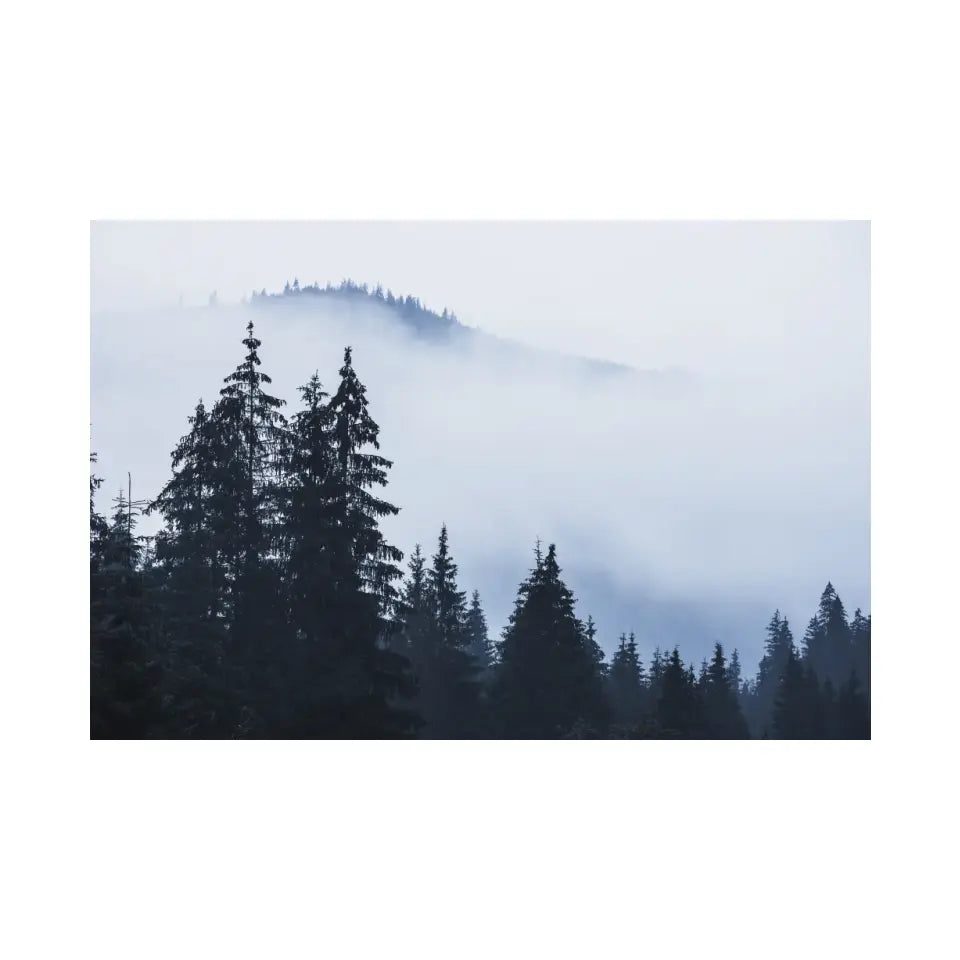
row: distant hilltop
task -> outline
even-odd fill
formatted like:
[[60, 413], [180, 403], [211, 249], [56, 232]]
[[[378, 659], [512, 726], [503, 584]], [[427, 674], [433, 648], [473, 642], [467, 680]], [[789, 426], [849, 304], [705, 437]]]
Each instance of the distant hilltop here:
[[321, 302], [332, 302], [366, 306], [373, 305], [381, 306], [391, 311], [403, 323], [417, 334], [431, 339], [451, 336], [462, 332], [468, 335], [481, 333], [474, 328], [461, 324], [454, 313], [445, 309], [439, 314], [423, 305], [418, 298], [410, 296], [395, 296], [392, 291], [379, 285], [372, 289], [365, 283], [359, 285], [350, 279], [345, 279], [335, 286], [329, 283], [323, 288], [317, 283], [303, 287], [295, 277], [292, 284], [287, 281], [281, 293], [253, 292], [250, 302], [255, 305], [295, 304], [305, 306]]
[[515, 359], [537, 357], [584, 371], [609, 375], [637, 374], [678, 384], [689, 379], [680, 371], [637, 370], [627, 365], [610, 361], [570, 356], [534, 348], [521, 343], [500, 337], [461, 323], [453, 311], [445, 308], [439, 313], [425, 306], [418, 297], [398, 295], [378, 284], [373, 288], [346, 278], [337, 285], [329, 284], [322, 287], [317, 283], [301, 286], [297, 278], [286, 283], [281, 293], [269, 293], [264, 289], [252, 292], [249, 303], [255, 307], [280, 306], [307, 310], [324, 305], [337, 305], [351, 310], [373, 307], [388, 313], [416, 337], [428, 342], [467, 345], [472, 342], [481, 343]]

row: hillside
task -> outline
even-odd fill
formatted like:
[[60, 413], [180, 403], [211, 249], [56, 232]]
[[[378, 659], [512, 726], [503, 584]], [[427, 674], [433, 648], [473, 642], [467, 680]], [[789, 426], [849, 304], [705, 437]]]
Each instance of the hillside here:
[[621, 376], [640, 376], [675, 383], [685, 378], [677, 371], [638, 370], [627, 365], [611, 361], [576, 357], [539, 349], [508, 339], [502, 338], [462, 323], [452, 311], [445, 308], [439, 313], [428, 307], [417, 297], [406, 295], [395, 296], [393, 292], [378, 285], [371, 289], [366, 283], [358, 284], [349, 279], [322, 287], [317, 283], [301, 287], [296, 277], [292, 284], [288, 282], [280, 293], [268, 293], [265, 289], [251, 294], [249, 303], [258, 308], [282, 306], [302, 313], [311, 312], [322, 313], [321, 307], [335, 307], [340, 315], [347, 313], [356, 322], [362, 322], [364, 317], [375, 313], [388, 316], [419, 340], [428, 343], [460, 347], [481, 346], [506, 359], [521, 360], [534, 357], [561, 365], [569, 365], [578, 371]]

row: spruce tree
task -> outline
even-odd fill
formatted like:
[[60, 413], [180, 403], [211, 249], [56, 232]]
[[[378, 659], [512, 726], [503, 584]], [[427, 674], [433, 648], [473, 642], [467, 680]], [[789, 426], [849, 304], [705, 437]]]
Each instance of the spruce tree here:
[[457, 566], [450, 554], [447, 527], [443, 523], [439, 537], [437, 553], [433, 557], [433, 563], [428, 573], [428, 580], [435, 609], [436, 626], [440, 645], [446, 648], [464, 648], [466, 644], [466, 600], [464, 591], [459, 590], [457, 583]]
[[805, 673], [803, 663], [792, 647], [779, 681], [772, 722], [772, 733], [778, 739], [809, 739], [811, 735], [811, 719], [809, 709], [809, 688], [808, 677]]
[[678, 650], [675, 646], [670, 656], [666, 661], [663, 670], [656, 710], [657, 721], [664, 737], [688, 737], [694, 735], [697, 722], [695, 679], [691, 673], [685, 668]]
[[730, 688], [739, 696], [743, 684], [742, 671], [738, 650], [734, 647], [727, 670], [727, 678]]
[[402, 586], [400, 597], [400, 603], [404, 619], [404, 626], [400, 634], [400, 642], [398, 648], [415, 660], [425, 657], [427, 647], [432, 641], [432, 604], [430, 598], [426, 570], [426, 561], [423, 555], [421, 545], [417, 542], [408, 562], [408, 575]]
[[480, 664], [471, 656], [465, 595], [457, 583], [457, 566], [450, 552], [447, 528], [443, 524], [438, 540], [438, 546], [430, 567], [426, 569], [422, 592], [428, 615], [412, 635], [413, 644], [411, 654], [419, 687], [418, 709], [424, 721], [421, 736], [442, 739], [476, 736], [480, 731]]
[[864, 617], [858, 607], [850, 624], [851, 652], [852, 668], [863, 685], [865, 695], [868, 703], [870, 698], [871, 646], [871, 616]]
[[157, 609], [145, 586], [141, 568], [146, 539], [135, 535], [136, 517], [132, 506], [121, 490], [110, 523], [94, 523], [96, 542], [92, 542], [91, 592], [91, 738], [128, 739], [163, 736], [163, 669]]
[[587, 641], [587, 647], [593, 657], [601, 676], [606, 676], [609, 668], [605, 662], [605, 656], [601, 646], [596, 639], [597, 628], [592, 615], [588, 615], [584, 630]]
[[561, 578], [555, 545], [551, 544], [545, 557], [537, 547], [534, 568], [519, 587], [515, 607], [499, 645], [499, 659], [492, 697], [497, 712], [500, 734], [507, 737], [546, 739], [566, 736], [575, 730], [599, 733], [606, 728], [607, 714], [598, 662], [589, 646], [584, 626], [575, 616], [573, 594]]
[[396, 650], [394, 640], [400, 604], [394, 581], [402, 576], [396, 562], [402, 559], [401, 552], [386, 542], [379, 528], [380, 518], [398, 513], [398, 508], [372, 494], [372, 488], [386, 486], [390, 461], [368, 450], [379, 449], [379, 428], [368, 412], [367, 394], [353, 367], [350, 348], [346, 349], [337, 392], [328, 402], [316, 374], [301, 390], [304, 408], [292, 422], [283, 532], [286, 590], [293, 640], [292, 659], [306, 674], [284, 719], [287, 737], [378, 738], [411, 735], [416, 729], [415, 715], [402, 704], [414, 693], [408, 659]]
[[781, 616], [778, 609], [772, 617], [767, 627], [767, 635], [753, 690], [747, 702], [746, 718], [754, 736], [770, 735], [772, 731], [772, 723], [775, 703], [781, 680], [788, 661], [794, 648], [794, 638], [787, 618]]
[[351, 348], [347, 346], [339, 373], [341, 380], [337, 391], [330, 401], [332, 422], [339, 521], [352, 537], [364, 588], [377, 597], [381, 638], [386, 639], [398, 628], [393, 616], [400, 596], [395, 583], [403, 577], [397, 564], [404, 558], [400, 550], [386, 542], [379, 527], [380, 519], [398, 514], [400, 508], [373, 495], [372, 489], [387, 485], [387, 474], [393, 463], [369, 449], [379, 450], [379, 427], [369, 414], [366, 390], [353, 368]]
[[652, 655], [648, 672], [648, 683], [647, 681], [649, 700], [650, 704], [655, 708], [660, 696], [663, 676], [666, 665], [666, 659], [663, 655], [659, 646], [656, 646]]
[[224, 672], [230, 566], [218, 540], [212, 503], [217, 491], [220, 463], [210, 417], [201, 399], [189, 421], [190, 429], [171, 454], [173, 474], [147, 512], [160, 512], [165, 525], [156, 538], [155, 575], [160, 585], [169, 688], [167, 707], [172, 729], [180, 736], [228, 736], [236, 725], [238, 704], [232, 694], [234, 679]]
[[473, 659], [481, 681], [488, 679], [493, 665], [494, 653], [494, 647], [489, 638], [488, 629], [485, 615], [481, 605], [479, 591], [475, 589], [472, 593], [469, 607], [467, 611], [465, 622], [465, 632], [467, 640], [467, 651]]
[[713, 657], [707, 669], [703, 695], [704, 709], [704, 736], [711, 739], [742, 739], [748, 736], [746, 724], [739, 705], [736, 686], [731, 680], [729, 668], [725, 661], [721, 643], [716, 643]]
[[255, 337], [251, 320], [243, 343], [247, 352], [243, 360], [226, 379], [203, 432], [205, 455], [214, 466], [205, 512], [216, 563], [216, 577], [223, 571], [223, 583], [218, 585], [226, 632], [223, 675], [225, 686], [232, 691], [232, 736], [266, 736], [271, 697], [271, 684], [285, 636], [285, 620], [279, 568], [280, 505], [287, 436], [285, 419], [279, 411], [285, 402], [267, 393], [264, 388], [272, 379], [261, 371], [258, 350], [262, 342]]
[[850, 630], [843, 604], [832, 584], [828, 582], [821, 596], [817, 613], [809, 624], [804, 638], [803, 651], [804, 659], [820, 680], [830, 679], [834, 684], [839, 684], [846, 678], [852, 665], [852, 655]]
[[630, 729], [635, 728], [640, 724], [643, 714], [644, 677], [634, 634], [631, 632], [628, 638], [625, 634], [621, 634], [619, 645], [612, 658], [607, 678], [607, 682], [614, 719], [622, 727]]

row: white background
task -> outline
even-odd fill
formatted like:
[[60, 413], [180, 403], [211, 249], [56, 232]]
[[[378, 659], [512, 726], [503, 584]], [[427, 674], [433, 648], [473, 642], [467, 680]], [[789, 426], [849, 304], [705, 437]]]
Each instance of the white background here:
[[[956, 279], [955, 37], [945, 4], [586, 4], [284, 4], [193, 3], [144, 7], [115, 3], [20, 8], [4, 17], [4, 200], [6, 465], [4, 684], [4, 955], [16, 957], [373, 957], [804, 956], [945, 956], [957, 947], [949, 922], [957, 851], [953, 679], [956, 668]], [[90, 218], [178, 218], [864, 218], [873, 220], [874, 741], [867, 743], [93, 743], [88, 740], [86, 568]]]

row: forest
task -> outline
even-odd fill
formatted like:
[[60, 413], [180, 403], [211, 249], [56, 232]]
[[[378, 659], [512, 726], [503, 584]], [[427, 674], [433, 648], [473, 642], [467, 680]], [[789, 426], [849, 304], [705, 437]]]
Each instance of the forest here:
[[[870, 739], [870, 615], [847, 612], [833, 584], [827, 583], [798, 644], [788, 620], [776, 610], [767, 624], [764, 651], [755, 676], [744, 677], [738, 652], [716, 644], [709, 660], [685, 662], [678, 648], [655, 649], [644, 664], [635, 634], [621, 635], [608, 663], [592, 617], [580, 618], [573, 593], [564, 580], [556, 545], [537, 543], [502, 636], [491, 639], [479, 591], [462, 589], [450, 534], [441, 520], [434, 545], [416, 545], [409, 557], [385, 539], [379, 522], [400, 509], [386, 498], [391, 462], [380, 455], [379, 430], [348, 346], [334, 386], [327, 390], [316, 372], [301, 386], [297, 412], [285, 416], [286, 401], [271, 394], [252, 320], [243, 339], [244, 355], [209, 408], [200, 401], [187, 419], [187, 431], [172, 452], [170, 478], [152, 501], [140, 503], [119, 492], [109, 517], [96, 511], [94, 495], [104, 480], [90, 475], [91, 738], [743, 739]], [[140, 513], [159, 515], [162, 529], [152, 538], [137, 533]], [[457, 322], [445, 311], [438, 323]], [[411, 316], [424, 309], [411, 301]]]

